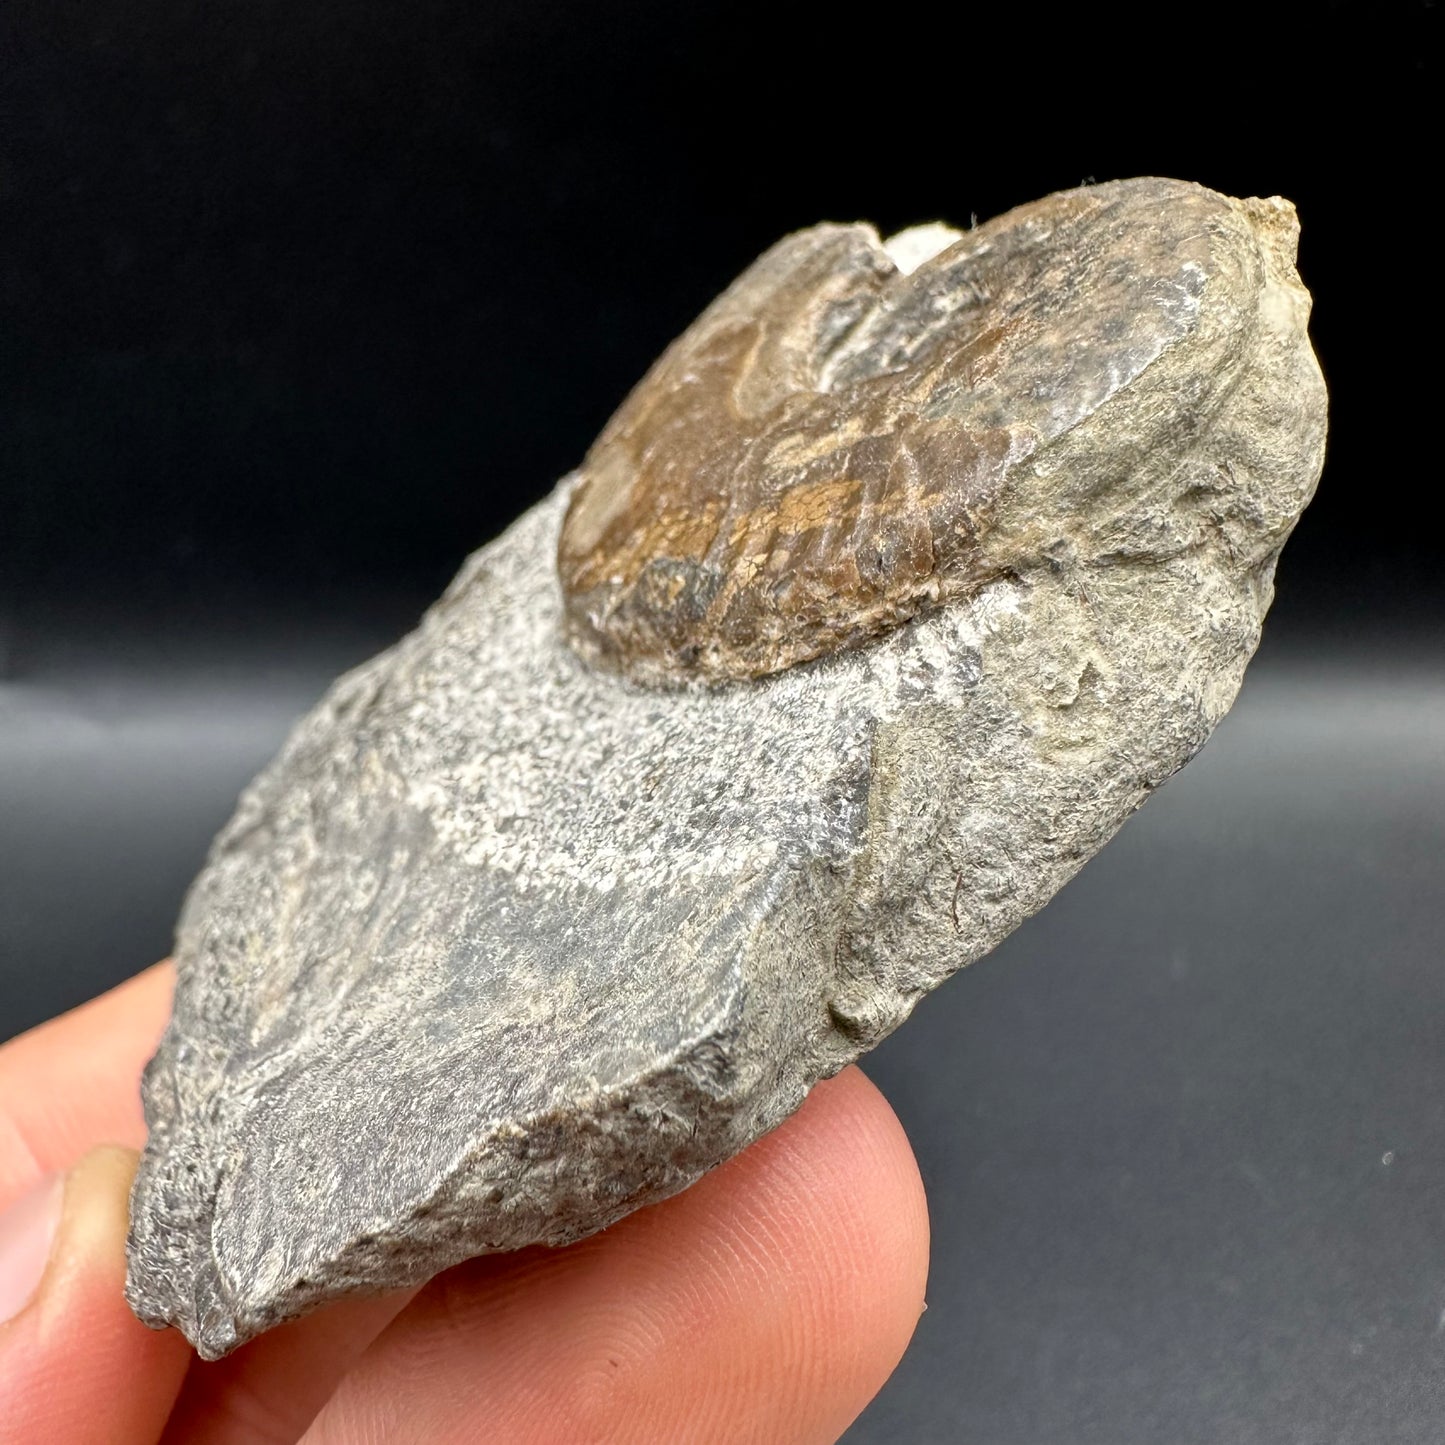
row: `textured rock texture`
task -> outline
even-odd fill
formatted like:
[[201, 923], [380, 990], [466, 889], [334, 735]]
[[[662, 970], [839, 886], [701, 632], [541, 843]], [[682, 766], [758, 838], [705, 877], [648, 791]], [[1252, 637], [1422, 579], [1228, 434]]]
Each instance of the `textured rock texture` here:
[[1309, 303], [1293, 268], [1296, 223], [1285, 201], [1234, 201], [1177, 181], [1100, 185], [1025, 208], [957, 239], [936, 227], [882, 247], [867, 227], [819, 227], [776, 246], [675, 345], [598, 441], [583, 470], [471, 560], [413, 635], [337, 684], [246, 794], [188, 898], [178, 934], [175, 1016], [145, 1079], [149, 1142], [134, 1192], [128, 1297], [143, 1320], [180, 1325], [208, 1358], [334, 1296], [421, 1280], [468, 1255], [576, 1239], [681, 1188], [789, 1115], [806, 1093], [903, 1022], [918, 998], [1038, 909], [1203, 742], [1234, 698], [1269, 600], [1276, 555], [1316, 482], [1324, 441], [1324, 389], [1304, 332]]

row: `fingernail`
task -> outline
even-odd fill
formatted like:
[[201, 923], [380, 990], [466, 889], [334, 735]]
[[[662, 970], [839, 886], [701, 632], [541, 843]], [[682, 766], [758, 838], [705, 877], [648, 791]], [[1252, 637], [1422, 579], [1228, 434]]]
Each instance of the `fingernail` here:
[[5, 1323], [20, 1313], [32, 1299], [44, 1275], [61, 1213], [64, 1181], [59, 1174], [45, 1178], [0, 1214], [0, 1324]]

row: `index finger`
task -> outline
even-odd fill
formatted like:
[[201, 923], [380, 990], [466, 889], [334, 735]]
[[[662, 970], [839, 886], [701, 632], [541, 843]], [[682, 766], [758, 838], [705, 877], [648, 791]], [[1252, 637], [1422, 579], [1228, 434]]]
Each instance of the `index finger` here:
[[0, 1047], [0, 1209], [47, 1174], [67, 1169], [97, 1144], [112, 1142], [139, 1149], [146, 1137], [140, 1102], [140, 1075], [161, 1036], [168, 1016], [173, 980], [171, 964], [163, 961], [98, 998], [36, 1028]]

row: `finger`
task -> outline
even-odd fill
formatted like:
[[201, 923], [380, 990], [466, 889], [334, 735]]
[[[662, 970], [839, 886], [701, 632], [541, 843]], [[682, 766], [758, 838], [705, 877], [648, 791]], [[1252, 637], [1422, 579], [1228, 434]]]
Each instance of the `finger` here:
[[73, 1445], [153, 1445], [170, 1409], [191, 1353], [175, 1332], [154, 1332], [137, 1322], [122, 1295], [128, 1194], [136, 1158], [131, 1151], [105, 1146], [87, 1155], [65, 1178], [49, 1178], [0, 1216], [0, 1325], [0, 1445], [53, 1441]]
[[69, 1168], [90, 1148], [106, 1140], [138, 1148], [145, 1135], [139, 1095], [141, 1073], [161, 1034], [169, 1008], [172, 974], [169, 963], [157, 965], [97, 999], [0, 1046], [0, 1208], [46, 1175]]
[[[161, 963], [102, 996], [0, 1047], [0, 1206], [20, 1196], [46, 1176], [72, 1165], [87, 1150], [106, 1138], [138, 1147], [146, 1136], [140, 1105], [140, 1075], [164, 1028], [174, 979], [170, 963]], [[295, 1440], [349, 1365], [410, 1297], [405, 1294], [349, 1303], [275, 1331], [221, 1363], [194, 1362], [177, 1405], [173, 1438], [214, 1440], [214, 1445]]]
[[340, 1302], [305, 1318], [273, 1329], [221, 1361], [194, 1361], [163, 1437], [163, 1445], [290, 1445], [298, 1439], [353, 1363], [417, 1292], [408, 1292]]
[[434, 1280], [365, 1353], [304, 1437], [312, 1445], [365, 1440], [436, 1445], [486, 1438], [493, 1445], [572, 1445], [587, 1439], [629, 1445], [685, 1440], [691, 1445], [822, 1445], [836, 1440], [890, 1374], [918, 1322], [926, 1276], [927, 1218], [921, 1183], [906, 1139], [888, 1104], [856, 1068], [819, 1087], [794, 1118], [691, 1189], [569, 1249], [474, 1261]]

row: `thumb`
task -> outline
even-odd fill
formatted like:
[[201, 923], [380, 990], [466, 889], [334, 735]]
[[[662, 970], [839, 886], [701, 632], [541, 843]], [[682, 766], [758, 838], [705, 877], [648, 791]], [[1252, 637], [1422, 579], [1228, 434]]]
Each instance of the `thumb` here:
[[191, 1354], [177, 1332], [154, 1333], [134, 1318], [123, 1298], [129, 1190], [137, 1159], [134, 1152], [107, 1145], [91, 1152], [65, 1176], [50, 1176], [0, 1214], [0, 1445], [62, 1440], [70, 1445], [152, 1445], [164, 1426]]

